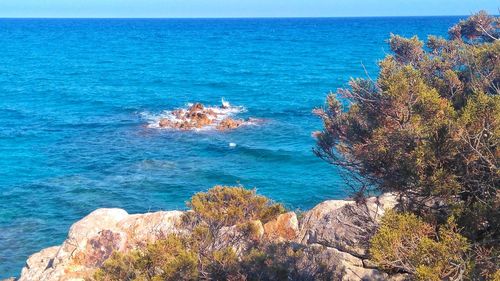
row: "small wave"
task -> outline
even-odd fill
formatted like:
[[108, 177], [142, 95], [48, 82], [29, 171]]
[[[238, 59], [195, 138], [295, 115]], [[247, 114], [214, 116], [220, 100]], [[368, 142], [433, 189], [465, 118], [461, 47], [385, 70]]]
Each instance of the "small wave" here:
[[[185, 117], [187, 112], [196, 104], [188, 103], [183, 107], [170, 110], [166, 110], [159, 113], [141, 112], [140, 116], [148, 123], [147, 128], [164, 129], [173, 129], [171, 128], [164, 128], [160, 126], [160, 122], [162, 119], [166, 119], [175, 124], [178, 124], [186, 121], [190, 121], [190, 119]], [[203, 131], [215, 129], [220, 122], [228, 117], [232, 118], [238, 114], [246, 112], [246, 108], [242, 106], [235, 106], [222, 99], [222, 105], [216, 106], [204, 106], [203, 111], [211, 113], [206, 115], [211, 121], [209, 125], [203, 126], [200, 128], [193, 128], [194, 131]], [[240, 125], [255, 125], [259, 123], [261, 119], [249, 118]]]

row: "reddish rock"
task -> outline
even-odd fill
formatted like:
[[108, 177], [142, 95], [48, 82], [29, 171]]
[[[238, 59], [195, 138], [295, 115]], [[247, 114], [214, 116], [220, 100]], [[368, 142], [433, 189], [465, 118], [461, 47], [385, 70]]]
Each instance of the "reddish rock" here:
[[212, 120], [209, 118], [207, 114], [199, 112], [194, 112], [196, 113], [190, 113], [189, 116], [191, 125], [197, 128], [201, 128], [205, 126], [210, 125], [212, 124]]
[[240, 119], [235, 119], [237, 120], [228, 117], [228, 118], [223, 119], [217, 126], [217, 130], [226, 131], [224, 130], [229, 130], [237, 128], [242, 125], [244, 121]]
[[280, 215], [275, 219], [271, 221], [264, 224], [264, 233], [265, 237], [271, 240], [285, 241], [289, 241], [294, 239], [298, 236], [299, 232], [299, 227], [297, 217], [294, 212], [288, 212]]
[[188, 113], [192, 113], [198, 111], [202, 111], [204, 110], [204, 106], [200, 103], [196, 103], [194, 104], [190, 107], [188, 111], [190, 112]]
[[162, 118], [159, 122], [159, 127], [164, 128], [168, 128], [182, 130], [187, 130], [200, 129], [209, 126], [214, 126], [216, 129], [221, 131], [234, 129], [244, 124], [244, 120], [238, 119], [233, 119], [228, 117], [220, 121], [220, 115], [223, 113], [217, 113], [214, 109], [205, 107], [199, 103], [195, 103], [186, 110], [182, 109], [173, 110], [171, 113], [175, 118], [170, 119], [168, 118]]
[[170, 128], [174, 127], [175, 124], [170, 119], [166, 118], [162, 118], [161, 120], [160, 118], [159, 126], [163, 128]]
[[124, 252], [130, 249], [136, 248], [170, 233], [177, 233], [182, 231], [181, 222], [181, 216], [183, 212], [176, 211], [151, 213], [138, 215], [130, 215], [120, 209], [98, 209], [72, 226], [69, 232], [68, 237], [60, 247], [53, 247], [40, 251], [29, 258], [20, 278], [20, 281], [46, 280], [63, 281], [89, 280], [95, 270], [99, 266], [115, 251]]
[[98, 233], [98, 235], [90, 239], [86, 245], [85, 250], [78, 252], [73, 258], [74, 263], [88, 267], [98, 267], [102, 265], [105, 260], [109, 258], [114, 251], [124, 252], [125, 247], [126, 239], [126, 234], [122, 232], [114, 232], [110, 230], [105, 229]]

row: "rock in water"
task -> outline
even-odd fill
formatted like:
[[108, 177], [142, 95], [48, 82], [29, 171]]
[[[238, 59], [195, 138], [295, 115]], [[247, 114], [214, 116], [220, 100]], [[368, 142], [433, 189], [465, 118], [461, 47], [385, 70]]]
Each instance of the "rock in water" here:
[[170, 128], [174, 126], [174, 124], [170, 119], [166, 118], [161, 118], [159, 122], [159, 126], [163, 128], [167, 128], [171, 127]]
[[235, 119], [237, 120], [228, 117], [228, 118], [223, 119], [216, 127], [217, 129], [222, 131], [229, 130], [237, 128], [242, 125], [244, 121], [240, 119]]
[[[223, 105], [220, 107], [206, 107], [200, 103], [196, 103], [185, 109], [178, 109], [168, 112], [168, 118], [160, 118], [157, 124], [159, 128], [167, 128], [181, 130], [192, 130], [210, 127], [223, 131], [235, 129], [246, 123], [241, 119], [233, 119], [228, 117], [235, 112], [231, 111], [225, 111], [220, 109], [230, 109], [229, 103], [223, 100]], [[249, 119], [248, 123], [251, 123]]]

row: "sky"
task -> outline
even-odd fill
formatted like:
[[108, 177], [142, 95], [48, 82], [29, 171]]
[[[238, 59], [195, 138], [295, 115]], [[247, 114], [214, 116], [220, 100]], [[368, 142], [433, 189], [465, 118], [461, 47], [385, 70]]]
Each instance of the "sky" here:
[[169, 18], [244, 17], [341, 17], [364, 16], [400, 16], [469, 15], [480, 10], [485, 10], [492, 14], [498, 14], [500, 6], [500, 1], [496, 0], [0, 0], [0, 17], [41, 17], [72, 18], [76, 17], [97, 18], [128, 18], [132, 17], [145, 18]]

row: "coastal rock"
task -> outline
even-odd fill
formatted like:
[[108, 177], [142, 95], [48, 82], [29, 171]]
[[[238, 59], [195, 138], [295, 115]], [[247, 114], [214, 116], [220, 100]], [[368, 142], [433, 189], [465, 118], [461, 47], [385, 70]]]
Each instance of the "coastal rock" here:
[[180, 130], [192, 130], [206, 128], [214, 128], [221, 131], [225, 131], [235, 129], [246, 123], [243, 119], [234, 119], [230, 117], [232, 115], [233, 111], [228, 102], [223, 101], [223, 105], [218, 107], [207, 107], [200, 103], [193, 104], [186, 109], [178, 109], [170, 111], [166, 114], [166, 117], [160, 118], [156, 125], [160, 128], [166, 128]]
[[170, 119], [166, 118], [161, 118], [159, 122], [159, 126], [162, 128], [171, 128], [175, 126], [174, 121], [173, 123]]
[[182, 222], [181, 217], [184, 212], [178, 211], [159, 211], [159, 212], [140, 214], [136, 214], [130, 215], [117, 223], [118, 228], [125, 232], [128, 238], [127, 245], [128, 248], [135, 248], [139, 246], [143, 246], [146, 242], [153, 242], [170, 234], [175, 233], [179, 233], [185, 231], [182, 227]]
[[[353, 201], [337, 200], [326, 201], [305, 213], [299, 221], [295, 212], [284, 213], [263, 225], [260, 221], [251, 221], [252, 234], [247, 241], [231, 244], [231, 241], [238, 241], [242, 230], [238, 225], [223, 229], [219, 238], [221, 243], [230, 244], [237, 250], [245, 248], [262, 239], [279, 242], [291, 242], [305, 249], [309, 263], [304, 259], [304, 266], [310, 265], [311, 260], [316, 264], [324, 264], [334, 269], [339, 275], [338, 280], [354, 281], [369, 280], [404, 280], [405, 276], [390, 276], [380, 271], [366, 258], [368, 242], [375, 230], [382, 215], [386, 210], [396, 207], [396, 197], [390, 193], [378, 197], [368, 198], [365, 204], [357, 204]], [[115, 251], [124, 252], [137, 248], [173, 233], [185, 233], [189, 230], [183, 227], [182, 218], [184, 212], [176, 211], [129, 215], [126, 211], [119, 209], [98, 209], [76, 223], [71, 227], [67, 238], [61, 246], [50, 247], [32, 255], [27, 261], [19, 281], [43, 280], [47, 281], [84, 280], [90, 278], [97, 268]]]
[[199, 111], [203, 111], [205, 107], [200, 103], [196, 103], [194, 104], [189, 108], [188, 113], [191, 114], [195, 113]]
[[130, 215], [122, 209], [98, 209], [76, 223], [71, 227], [67, 238], [62, 245], [45, 249], [31, 256], [22, 271], [19, 281], [46, 280], [84, 280], [92, 275], [95, 269], [101, 265], [114, 251], [123, 252], [140, 246], [174, 232], [182, 231], [181, 222], [182, 212], [178, 211], [150, 213], [135, 215]]
[[274, 241], [289, 241], [293, 240], [298, 236], [299, 230], [298, 222], [296, 214], [293, 212], [288, 212], [280, 215], [275, 219], [266, 223], [263, 227], [264, 229], [264, 233], [266, 238]]
[[316, 244], [310, 246], [312, 247], [322, 249], [316, 257], [319, 263], [334, 265], [337, 273], [338, 271], [338, 280], [347, 281], [376, 280], [387, 280], [388, 276], [389, 275], [376, 269], [363, 268], [362, 260], [354, 256], [336, 249]]
[[228, 226], [230, 227], [223, 227], [220, 229], [214, 242], [214, 246], [217, 248], [223, 248], [227, 246], [231, 246], [236, 253], [239, 254], [255, 245], [255, 243], [261, 241], [264, 235], [264, 228], [260, 220], [253, 220], [247, 224]]
[[298, 239], [298, 243], [309, 244], [318, 244], [337, 249], [365, 259], [368, 255], [369, 240], [373, 235], [378, 225], [379, 220], [386, 210], [394, 208], [396, 204], [396, 196], [392, 194], [385, 194], [379, 197], [372, 197], [367, 199], [365, 203], [357, 204], [353, 201], [337, 200], [332, 200], [323, 202], [311, 210], [305, 213], [300, 222], [300, 235]]
[[26, 264], [21, 273], [22, 277], [18, 280], [42, 280], [42, 276], [45, 270], [50, 267], [56, 254], [60, 248], [60, 246], [54, 246], [41, 250], [41, 251], [30, 256], [26, 262]]
[[225, 118], [217, 125], [217, 129], [222, 131], [229, 130], [237, 128], [242, 125], [244, 121], [240, 119], [236, 120], [231, 118]]

